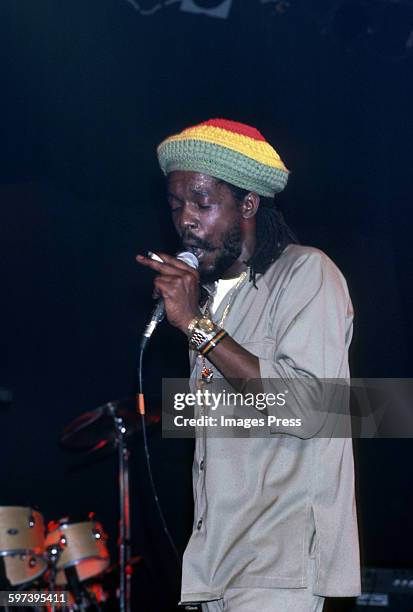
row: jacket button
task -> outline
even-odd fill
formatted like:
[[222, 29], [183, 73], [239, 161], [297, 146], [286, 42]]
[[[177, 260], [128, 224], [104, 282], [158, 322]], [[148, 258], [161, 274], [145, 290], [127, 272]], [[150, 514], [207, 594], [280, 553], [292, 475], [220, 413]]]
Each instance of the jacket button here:
[[200, 530], [202, 526], [202, 519], [200, 519], [197, 524], [197, 530]]
[[199, 468], [201, 471], [204, 470], [204, 460], [201, 460], [199, 467]]

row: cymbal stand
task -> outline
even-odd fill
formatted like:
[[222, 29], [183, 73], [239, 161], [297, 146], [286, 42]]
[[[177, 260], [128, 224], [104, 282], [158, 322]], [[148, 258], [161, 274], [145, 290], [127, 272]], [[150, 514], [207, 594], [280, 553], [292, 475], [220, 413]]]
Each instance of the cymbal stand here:
[[120, 612], [131, 612], [131, 542], [130, 509], [129, 474], [129, 452], [127, 446], [126, 438], [127, 430], [123, 418], [118, 416], [116, 412], [116, 408], [113, 404], [109, 403], [109, 411], [114, 421], [116, 432], [116, 438], [118, 450], [119, 504], [120, 515], [119, 520], [119, 568], [120, 572], [119, 595], [119, 608]]

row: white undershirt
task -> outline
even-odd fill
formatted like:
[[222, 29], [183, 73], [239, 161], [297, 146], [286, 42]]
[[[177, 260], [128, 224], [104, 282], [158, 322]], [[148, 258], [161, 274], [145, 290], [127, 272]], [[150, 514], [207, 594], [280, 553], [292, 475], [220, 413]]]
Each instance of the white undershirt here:
[[215, 313], [226, 294], [236, 285], [240, 277], [228, 279], [220, 279], [216, 284], [216, 291], [213, 302], [210, 306], [210, 310], [211, 314], [215, 314]]

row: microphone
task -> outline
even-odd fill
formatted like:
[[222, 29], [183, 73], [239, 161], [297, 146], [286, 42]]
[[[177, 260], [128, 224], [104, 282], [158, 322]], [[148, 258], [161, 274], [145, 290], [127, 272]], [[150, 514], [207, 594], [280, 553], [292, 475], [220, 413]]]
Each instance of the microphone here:
[[[144, 348], [158, 325], [163, 319], [165, 315], [165, 309], [163, 299], [160, 298], [152, 311], [150, 319], [145, 328], [141, 342], [141, 348]], [[189, 265], [192, 269], [197, 269], [199, 265], [199, 262], [197, 258], [192, 252], [185, 251], [177, 254], [175, 258]], [[164, 263], [162, 259], [157, 255], [151, 252], [148, 252], [148, 257], [157, 261]]]

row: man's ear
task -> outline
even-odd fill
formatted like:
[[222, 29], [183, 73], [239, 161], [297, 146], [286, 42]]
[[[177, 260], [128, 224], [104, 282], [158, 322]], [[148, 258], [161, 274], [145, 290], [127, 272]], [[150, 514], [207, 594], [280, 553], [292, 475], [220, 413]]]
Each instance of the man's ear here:
[[242, 201], [241, 206], [242, 215], [243, 219], [249, 219], [255, 216], [258, 210], [260, 201], [260, 196], [253, 192], [249, 192]]

